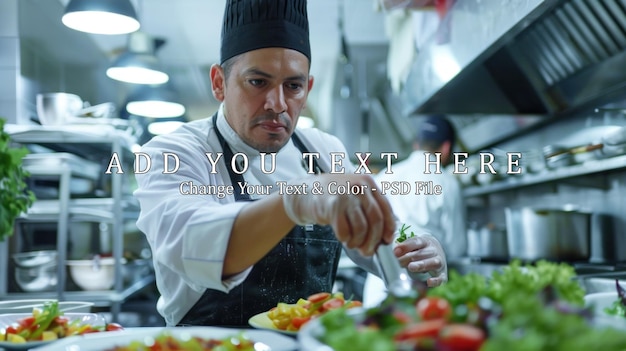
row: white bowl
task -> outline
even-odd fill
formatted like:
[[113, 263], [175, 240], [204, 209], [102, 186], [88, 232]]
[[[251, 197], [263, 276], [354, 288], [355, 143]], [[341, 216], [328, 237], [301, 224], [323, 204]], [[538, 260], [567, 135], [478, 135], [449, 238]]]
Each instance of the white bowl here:
[[585, 306], [594, 306], [594, 312], [597, 314], [605, 314], [604, 309], [611, 306], [618, 298], [617, 291], [612, 291], [610, 292], [603, 292], [588, 294], [584, 298], [585, 302]]
[[26, 252], [13, 254], [12, 257], [15, 263], [15, 280], [19, 287], [24, 291], [31, 292], [54, 291], [57, 285], [57, 251], [49, 250], [40, 251]]
[[90, 291], [103, 290], [108, 290], [113, 287], [115, 280], [115, 260], [110, 257], [105, 258], [101, 258], [97, 264], [94, 260], [68, 260], [67, 264], [69, 268], [71, 278], [81, 289]]
[[44, 250], [42, 251], [23, 252], [14, 254], [13, 253], [12, 257], [16, 265], [23, 268], [29, 268], [40, 267], [49, 264], [56, 264], [57, 256], [57, 251], [53, 250]]
[[602, 292], [589, 294], [584, 297], [585, 301], [585, 306], [594, 308], [594, 318], [593, 325], [600, 327], [608, 327], [617, 328], [622, 330], [626, 330], [626, 317], [611, 315], [605, 312], [604, 309], [610, 307], [618, 298], [617, 291], [612, 291], [610, 292]]

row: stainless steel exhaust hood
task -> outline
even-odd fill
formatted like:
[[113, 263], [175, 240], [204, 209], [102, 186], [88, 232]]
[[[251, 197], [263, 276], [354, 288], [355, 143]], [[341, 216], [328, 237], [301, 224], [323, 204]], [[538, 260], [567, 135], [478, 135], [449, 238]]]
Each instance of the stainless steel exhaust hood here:
[[406, 113], [489, 114], [510, 114], [559, 115], [609, 102], [626, 96], [626, 0], [458, 0], [438, 29], [437, 33], [417, 56], [402, 94]]

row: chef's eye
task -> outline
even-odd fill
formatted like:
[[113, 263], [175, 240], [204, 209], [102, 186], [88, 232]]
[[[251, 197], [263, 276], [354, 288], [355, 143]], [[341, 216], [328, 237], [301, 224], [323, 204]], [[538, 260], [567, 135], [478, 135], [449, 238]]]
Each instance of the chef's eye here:
[[287, 83], [286, 85], [288, 89], [292, 90], [293, 91], [300, 91], [298, 90], [302, 89], [302, 84], [298, 83]]
[[254, 86], [258, 87], [263, 85], [265, 82], [265, 80], [261, 79], [250, 79], [248, 82], [253, 86]]

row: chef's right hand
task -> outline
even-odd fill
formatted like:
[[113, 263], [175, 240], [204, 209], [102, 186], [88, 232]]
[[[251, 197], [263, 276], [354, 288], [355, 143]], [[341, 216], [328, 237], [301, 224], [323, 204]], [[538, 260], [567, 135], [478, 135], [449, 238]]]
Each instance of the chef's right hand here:
[[[372, 256], [379, 244], [383, 243], [387, 244], [392, 243], [395, 229], [395, 218], [388, 200], [381, 193], [372, 177], [368, 175], [356, 174], [340, 175], [322, 174], [289, 183], [296, 186], [305, 185], [306, 191], [301, 194], [286, 194], [282, 195], [285, 212], [292, 221], [300, 225], [308, 224], [331, 225], [338, 239], [349, 248], [357, 248], [364, 256]], [[350, 194], [339, 194], [338, 187], [345, 187], [350, 190], [359, 190]]]

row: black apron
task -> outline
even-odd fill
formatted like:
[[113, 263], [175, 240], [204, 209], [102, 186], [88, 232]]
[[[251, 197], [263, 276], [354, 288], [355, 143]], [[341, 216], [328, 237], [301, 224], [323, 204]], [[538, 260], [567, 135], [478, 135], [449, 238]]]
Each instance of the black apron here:
[[[179, 323], [180, 326], [198, 325], [215, 326], [248, 327], [248, 319], [259, 313], [267, 311], [279, 302], [294, 303], [300, 298], [305, 298], [314, 293], [325, 291], [330, 292], [335, 279], [342, 248], [330, 226], [307, 225], [294, 227], [268, 254], [255, 264], [245, 281], [227, 293], [211, 289], [207, 289], [196, 303], [187, 313]], [[248, 194], [240, 192], [236, 182], [244, 182], [243, 176], [232, 171], [231, 167], [227, 167], [231, 183], [234, 187], [235, 201], [252, 201]], [[213, 116], [213, 125], [224, 154], [224, 159], [228, 166], [234, 154], [216, 127], [217, 114]], [[306, 148], [294, 132], [291, 139], [301, 152], [307, 152]]]

